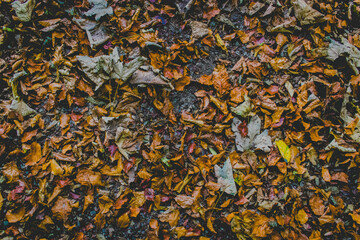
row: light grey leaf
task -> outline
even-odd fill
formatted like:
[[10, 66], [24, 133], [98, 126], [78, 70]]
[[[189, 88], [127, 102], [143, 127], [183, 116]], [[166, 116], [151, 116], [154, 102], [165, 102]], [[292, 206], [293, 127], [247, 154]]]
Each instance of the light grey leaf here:
[[10, 109], [18, 113], [24, 117], [29, 116], [27, 115], [35, 114], [36, 112], [35, 110], [29, 107], [26, 103], [21, 100], [19, 100], [13, 99], [11, 104]]
[[93, 7], [84, 14], [87, 16], [91, 16], [95, 15], [96, 22], [97, 21], [99, 21], [101, 17], [105, 16], [106, 15], [113, 15], [113, 11], [112, 7], [107, 7], [107, 1], [105, 0], [88, 0], [88, 1]]
[[220, 166], [216, 165], [214, 167], [215, 172], [215, 176], [217, 177], [218, 182], [221, 186], [220, 190], [224, 191], [229, 194], [235, 196], [237, 192], [237, 190], [235, 182], [233, 176], [233, 171], [230, 159], [228, 158], [225, 162], [222, 168]]
[[23, 2], [19, 0], [12, 2], [12, 6], [15, 11], [16, 14], [20, 21], [27, 22], [29, 22], [31, 19], [32, 12], [34, 8], [36, 3], [35, 0], [29, 0], [25, 2]]

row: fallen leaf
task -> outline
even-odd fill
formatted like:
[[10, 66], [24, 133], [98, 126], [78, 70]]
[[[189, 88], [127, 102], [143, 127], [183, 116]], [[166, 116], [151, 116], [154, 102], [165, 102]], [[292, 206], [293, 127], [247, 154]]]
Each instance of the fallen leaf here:
[[35, 165], [36, 163], [40, 161], [41, 157], [42, 157], [41, 146], [39, 143], [35, 142], [33, 142], [30, 146], [30, 150], [28, 155], [24, 158], [27, 160], [26, 165], [31, 166]]
[[86, 169], [82, 169], [84, 170], [80, 170], [76, 176], [76, 177], [75, 181], [81, 184], [81, 185], [92, 186], [101, 186], [103, 185], [102, 181], [101, 177], [102, 179], [101, 173], [92, 171], [93, 170]]
[[175, 201], [183, 208], [190, 208], [194, 203], [195, 199], [193, 197], [185, 195], [178, 195], [175, 197]]
[[261, 133], [260, 134], [261, 128], [261, 119], [256, 115], [252, 117], [251, 117], [250, 121], [247, 126], [248, 131], [248, 135], [247, 136], [243, 136], [237, 127], [243, 122], [236, 118], [236, 116], [233, 120], [232, 126], [232, 130], [235, 134], [235, 141], [238, 152], [239, 151], [243, 152], [252, 148], [259, 149], [263, 150], [265, 152], [269, 152], [272, 145], [272, 142], [270, 137], [268, 134], [268, 130], [266, 130]]
[[68, 199], [60, 196], [54, 204], [54, 205], [51, 210], [53, 214], [54, 217], [60, 220], [65, 221], [67, 220], [72, 210], [71, 201]]
[[25, 207], [21, 207], [13, 210], [10, 210], [6, 212], [6, 218], [9, 223], [15, 223], [21, 220], [22, 220], [25, 215], [26, 209], [25, 211]]
[[325, 206], [323, 205], [323, 201], [320, 197], [315, 195], [316, 196], [314, 196], [310, 199], [309, 203], [313, 212], [315, 213], [313, 214], [319, 215], [319, 216], [324, 214], [325, 212]]
[[224, 191], [229, 194], [235, 196], [237, 192], [236, 186], [233, 175], [233, 171], [230, 159], [228, 158], [225, 162], [222, 168], [216, 164], [214, 168], [215, 172], [215, 176], [217, 177], [218, 181], [218, 182], [221, 186], [221, 191]]
[[8, 183], [12, 183], [18, 180], [21, 173], [16, 164], [13, 160], [12, 162], [7, 163], [3, 166], [2, 171], [3, 175], [8, 179]]
[[202, 38], [209, 34], [211, 31], [210, 29], [209, 31], [207, 24], [197, 21], [191, 21], [190, 24], [192, 34], [191, 35], [192, 39], [197, 40]]
[[143, 57], [138, 57], [128, 63], [124, 64], [120, 59], [119, 48], [116, 47], [110, 55], [102, 55], [97, 57], [91, 58], [87, 56], [77, 56], [77, 60], [81, 63], [82, 69], [90, 80], [96, 84], [95, 90], [97, 90], [102, 86], [105, 81], [112, 79], [120, 79], [126, 82], [143, 63], [144, 59]]
[[296, 18], [297, 18], [301, 25], [305, 25], [318, 23], [324, 21], [325, 21], [324, 16], [324, 15], [312, 8], [303, 0], [295, 0], [291, 2], [294, 8]]
[[36, 4], [36, 1], [34, 0], [30, 0], [22, 1], [18, 0], [11, 3], [12, 6], [15, 11], [16, 14], [20, 21], [27, 22], [28, 22], [31, 20], [32, 12]]
[[283, 140], [279, 140], [275, 142], [278, 148], [281, 155], [285, 160], [287, 162], [289, 162], [291, 159], [291, 153], [290, 149], [287, 145]]
[[297, 221], [301, 224], [305, 224], [308, 220], [308, 217], [306, 213], [302, 208], [301, 210], [299, 210], [296, 216]]

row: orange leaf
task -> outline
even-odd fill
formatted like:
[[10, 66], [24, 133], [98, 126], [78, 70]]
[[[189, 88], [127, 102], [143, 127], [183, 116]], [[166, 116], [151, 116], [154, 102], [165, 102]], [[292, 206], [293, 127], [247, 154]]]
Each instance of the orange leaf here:
[[323, 200], [318, 196], [314, 196], [310, 199], [309, 203], [313, 212], [315, 213], [313, 214], [319, 215], [323, 215], [325, 211], [325, 206], [323, 204]]
[[35, 130], [27, 132], [25, 132], [21, 140], [22, 143], [27, 142], [33, 138], [35, 136], [36, 136], [38, 130], [36, 128]]
[[118, 227], [120, 228], [126, 228], [128, 227], [130, 223], [130, 219], [127, 213], [126, 213], [122, 215], [118, 218], [117, 223], [118, 223]]
[[210, 231], [216, 234], [217, 233], [214, 228], [213, 225], [213, 223], [214, 217], [208, 217], [207, 222], [207, 226]]
[[331, 180], [334, 181], [340, 181], [346, 183], [348, 183], [348, 175], [343, 172], [337, 172], [339, 173], [335, 173], [332, 177]]
[[214, 87], [217, 91], [217, 92], [220, 97], [222, 96], [230, 90], [231, 85], [229, 81], [229, 77], [226, 69], [224, 65], [219, 65], [217, 66], [216, 66], [213, 73], [212, 72], [213, 78], [213, 83]]
[[66, 198], [64, 198], [60, 196], [55, 203], [51, 210], [52, 210], [54, 217], [55, 217], [60, 220], [66, 221], [72, 210], [72, 208], [70, 200]]
[[76, 181], [82, 185], [91, 186], [91, 185], [94, 186], [98, 185], [102, 186], [103, 184], [101, 180], [101, 173], [92, 171], [93, 170], [86, 169], [82, 169], [84, 170], [79, 171], [76, 177], [75, 181]]
[[322, 170], [322, 179], [323, 177], [324, 181], [329, 182], [331, 181], [331, 176], [328, 169], [327, 169], [323, 167]]
[[19, 221], [24, 217], [25, 213], [25, 207], [23, 207], [13, 210], [9, 210], [6, 214], [6, 219], [7, 219], [9, 223], [15, 223]]
[[40, 160], [42, 156], [41, 147], [39, 143], [35, 142], [33, 142], [30, 147], [30, 150], [29, 155], [27, 155], [25, 159], [27, 160], [26, 165], [31, 166], [36, 164]]

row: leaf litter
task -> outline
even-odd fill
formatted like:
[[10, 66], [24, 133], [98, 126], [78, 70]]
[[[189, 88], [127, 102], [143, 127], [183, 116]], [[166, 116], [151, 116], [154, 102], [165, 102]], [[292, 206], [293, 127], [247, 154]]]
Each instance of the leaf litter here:
[[251, 1], [185, 0], [108, 1], [102, 0], [68, 1], [22, 1], [2, 0], [0, 4], [0, 66], [2, 91], [0, 95], [0, 177], [1, 239], [311, 239], [359, 239], [360, 216], [359, 189], [359, 124], [360, 120], [359, 95], [360, 91], [359, 60], [360, 37], [359, 33], [360, 1]]

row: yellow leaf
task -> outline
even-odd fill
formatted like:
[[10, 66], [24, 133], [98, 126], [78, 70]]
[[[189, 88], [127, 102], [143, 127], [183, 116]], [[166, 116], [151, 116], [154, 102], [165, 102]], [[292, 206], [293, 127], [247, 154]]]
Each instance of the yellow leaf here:
[[215, 37], [217, 46], [218, 46], [223, 50], [227, 52], [228, 51], [226, 47], [224, 42], [218, 33], [214, 35], [216, 36]]
[[64, 171], [60, 165], [53, 159], [50, 162], [51, 169], [51, 173], [54, 175], [62, 175]]
[[118, 218], [118, 224], [119, 228], [125, 228], [129, 226], [130, 220], [130, 219], [127, 213], [124, 214]]
[[300, 224], [304, 224], [308, 221], [308, 217], [306, 213], [303, 209], [301, 209], [296, 216], [296, 218]]
[[290, 149], [287, 145], [283, 140], [279, 140], [275, 142], [277, 143], [276, 144], [279, 150], [281, 155], [286, 161], [286, 162], [290, 161], [291, 157], [291, 153]]
[[358, 224], [360, 224], [360, 215], [355, 213], [355, 214], [350, 213], [351, 216], [354, 221]]
[[211, 222], [215, 219], [213, 217], [209, 217], [207, 221], [207, 226], [210, 231], [216, 234], [217, 233], [214, 228], [213, 226], [213, 222]]
[[19, 221], [24, 217], [25, 213], [25, 207], [21, 207], [23, 208], [19, 208], [15, 210], [11, 210], [6, 213], [6, 219], [7, 219], [9, 223], [15, 223]]

